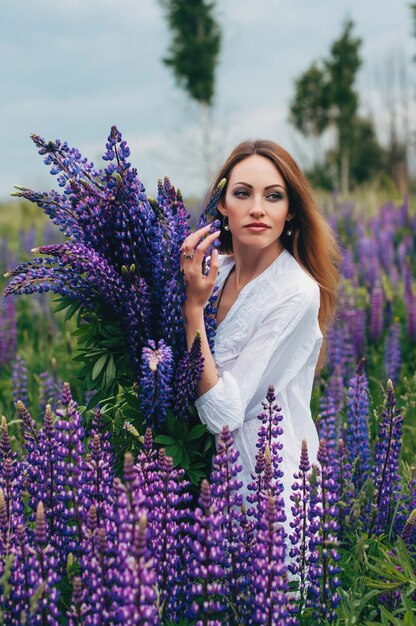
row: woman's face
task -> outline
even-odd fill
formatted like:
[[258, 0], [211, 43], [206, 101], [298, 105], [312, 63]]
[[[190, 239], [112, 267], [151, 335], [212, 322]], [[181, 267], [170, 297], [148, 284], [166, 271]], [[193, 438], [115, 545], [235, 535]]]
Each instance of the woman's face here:
[[287, 189], [283, 178], [272, 162], [268, 158], [258, 155], [251, 155], [234, 166], [228, 180], [225, 198], [218, 208], [223, 215], [227, 216], [234, 247], [239, 246], [262, 249], [274, 246], [281, 249], [280, 237], [285, 227], [286, 220], [290, 220], [293, 216], [288, 212], [289, 206]]

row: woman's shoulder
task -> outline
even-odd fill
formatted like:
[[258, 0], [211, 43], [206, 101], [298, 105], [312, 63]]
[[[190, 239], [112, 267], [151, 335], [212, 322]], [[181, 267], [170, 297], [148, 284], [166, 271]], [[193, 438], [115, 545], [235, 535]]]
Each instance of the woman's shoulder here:
[[318, 284], [311, 274], [307, 272], [288, 250], [284, 250], [278, 258], [273, 268], [274, 271], [270, 273], [269, 279], [270, 285], [278, 294], [286, 293], [295, 295], [298, 294], [311, 300], [319, 300], [320, 293], [320, 289]]

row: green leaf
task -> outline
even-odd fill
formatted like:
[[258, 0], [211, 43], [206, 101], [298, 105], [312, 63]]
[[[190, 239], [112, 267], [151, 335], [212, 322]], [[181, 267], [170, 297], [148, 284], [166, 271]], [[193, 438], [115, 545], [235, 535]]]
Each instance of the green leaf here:
[[190, 467], [187, 471], [187, 475], [192, 484], [198, 487], [202, 479], [206, 477], [205, 473], [202, 472], [198, 470], [195, 470], [191, 468]]
[[182, 450], [182, 454], [181, 465], [185, 470], [189, 469], [190, 463], [190, 461], [188, 453], [184, 446], [181, 446]]
[[93, 381], [96, 380], [104, 368], [108, 359], [109, 358], [107, 354], [104, 354], [97, 360], [93, 368], [91, 377]]
[[176, 444], [176, 440], [171, 437], [170, 436], [161, 434], [155, 437], [154, 442], [156, 443], [165, 445], [170, 446], [174, 444]]
[[104, 373], [104, 384], [107, 388], [111, 386], [115, 379], [117, 371], [113, 356], [109, 355], [109, 360]]
[[100, 402], [106, 398], [107, 394], [107, 390], [100, 390], [90, 399], [86, 407], [86, 410], [89, 410], [95, 408]]
[[81, 307], [81, 303], [77, 301], [76, 301], [68, 307], [68, 309], [64, 317], [65, 321], [69, 321], [80, 308]]
[[186, 437], [186, 441], [190, 441], [201, 438], [204, 434], [206, 431], [206, 426], [203, 424], [196, 424], [191, 430]]

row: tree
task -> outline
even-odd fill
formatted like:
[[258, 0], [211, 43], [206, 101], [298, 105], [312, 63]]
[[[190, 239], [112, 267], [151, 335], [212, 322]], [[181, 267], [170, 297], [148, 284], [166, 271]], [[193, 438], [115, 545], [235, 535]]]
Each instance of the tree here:
[[295, 127], [306, 136], [319, 136], [329, 127], [335, 128], [337, 138], [337, 149], [340, 156], [340, 170], [341, 188], [344, 193], [348, 192], [349, 186], [349, 167], [353, 136], [352, 130], [357, 117], [358, 103], [358, 95], [355, 89], [355, 81], [357, 72], [362, 62], [359, 53], [362, 39], [353, 37], [353, 22], [349, 19], [344, 25], [341, 35], [331, 46], [329, 57], [323, 63], [321, 67], [315, 62], [295, 81], [295, 93], [290, 106], [290, 118]]
[[221, 31], [214, 15], [215, 1], [205, 0], [160, 0], [165, 10], [168, 24], [173, 36], [168, 55], [162, 61], [171, 68], [178, 85], [184, 89], [191, 98], [197, 102], [200, 108], [203, 132], [203, 152], [207, 174], [210, 174], [211, 153], [209, 128], [210, 124], [209, 113], [212, 106], [215, 92], [215, 74], [221, 43]]

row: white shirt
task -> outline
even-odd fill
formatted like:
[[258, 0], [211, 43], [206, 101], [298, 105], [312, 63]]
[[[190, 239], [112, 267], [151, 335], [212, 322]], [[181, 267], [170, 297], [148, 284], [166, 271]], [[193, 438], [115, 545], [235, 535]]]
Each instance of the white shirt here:
[[[248, 495], [247, 485], [252, 482], [251, 473], [255, 472], [257, 434], [261, 424], [256, 417], [263, 409], [261, 404], [265, 399], [269, 384], [273, 385], [283, 418], [279, 425], [283, 428], [282, 468], [287, 521], [286, 531], [291, 518], [289, 497], [294, 473], [298, 470], [302, 438], [307, 439], [310, 462], [316, 462], [319, 440], [311, 414], [310, 403], [315, 370], [322, 342], [322, 335], [318, 322], [320, 292], [317, 283], [299, 264], [288, 251], [284, 250], [266, 270], [245, 285], [223, 321], [218, 325], [214, 345], [214, 357], [220, 377], [216, 384], [195, 401], [200, 419], [211, 433], [218, 434], [226, 424], [233, 433], [235, 444], [240, 454], [244, 498]], [[220, 255], [220, 268], [216, 283], [220, 290], [234, 263], [233, 257]]]

